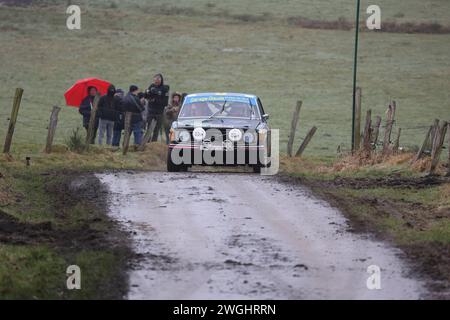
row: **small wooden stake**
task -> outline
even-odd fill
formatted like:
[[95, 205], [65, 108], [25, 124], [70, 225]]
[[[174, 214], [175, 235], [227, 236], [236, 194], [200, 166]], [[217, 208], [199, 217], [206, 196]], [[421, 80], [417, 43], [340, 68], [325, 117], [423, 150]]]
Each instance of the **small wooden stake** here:
[[131, 123], [132, 113], [130, 112], [126, 112], [125, 117], [124, 129], [125, 131], [124, 135], [123, 148], [123, 155], [126, 155], [128, 151], [131, 134]]
[[97, 94], [94, 99], [92, 106], [89, 123], [88, 130], [86, 138], [86, 145], [90, 145], [91, 141], [93, 141], [94, 138], [95, 140], [94, 134], [95, 130], [96, 118], [97, 108], [100, 97], [100, 94]]
[[380, 116], [377, 116], [376, 118], [375, 125], [373, 129], [373, 132], [372, 137], [373, 135], [372, 142], [375, 147], [376, 146], [378, 142], [379, 135], [379, 131], [382, 119]]
[[390, 151], [390, 146], [392, 130], [394, 122], [394, 120], [396, 109], [396, 104], [394, 100], [389, 106], [389, 108], [387, 114], [386, 124], [385, 133], [384, 137], [382, 154], [385, 155], [389, 153]]
[[303, 153], [309, 143], [314, 135], [317, 129], [315, 126], [311, 128], [304, 140], [297, 152], [295, 156], [298, 157], [300, 157]]
[[150, 124], [149, 124], [145, 134], [138, 148], [138, 151], [144, 151], [145, 149], [146, 144], [150, 142], [153, 132], [154, 129], [156, 125], [156, 121], [157, 120], [153, 119]]
[[430, 174], [433, 174], [439, 162], [443, 144], [444, 142], [447, 129], [447, 125], [448, 125], [446, 121], [444, 121], [442, 125], [441, 124], [436, 132], [435, 137], [435, 138], [433, 142], [432, 155], [432, 160], [430, 170]]
[[61, 108], [57, 106], [54, 106], [52, 111], [48, 128], [48, 132], [46, 144], [45, 153], [51, 153], [52, 146], [57, 125], [58, 117], [59, 111], [60, 113]]
[[14, 99], [13, 103], [13, 107], [11, 113], [9, 125], [6, 137], [4, 146], [3, 153], [9, 153], [11, 148], [12, 140], [18, 115], [19, 108], [21, 103], [22, 96], [24, 91], [22, 88], [17, 88], [16, 90]]
[[288, 141], [287, 150], [289, 156], [292, 157], [293, 149], [293, 145], [296, 131], [299, 119], [299, 116], [302, 104], [302, 101], [297, 101], [296, 107], [295, 107], [292, 120], [291, 125], [290, 133]]
[[429, 142], [432, 130], [433, 130], [433, 126], [430, 126], [430, 127], [422, 144], [421, 147], [416, 155], [413, 159], [411, 163], [413, 163], [419, 160], [429, 144]]
[[432, 150], [435, 137], [439, 129], [439, 125], [440, 121], [439, 119], [435, 119], [433, 124], [432, 126], [432, 130], [430, 134], [430, 139], [428, 143], [427, 148], [426, 150], [430, 150], [430, 155]]
[[355, 118], [354, 139], [355, 143], [354, 147], [354, 150], [358, 150], [360, 149], [361, 141], [361, 104], [362, 90], [359, 86], [356, 90], [356, 94], [355, 113]]
[[399, 150], [399, 145], [400, 141], [401, 131], [403, 129], [399, 128], [398, 131], [398, 132], [394, 145], [393, 150], [394, 154], [397, 154]]
[[363, 148], [365, 152], [370, 153], [372, 148], [371, 145], [371, 135], [372, 131], [371, 126], [371, 112], [370, 108], [367, 112], [366, 116], [366, 120], [364, 132]]

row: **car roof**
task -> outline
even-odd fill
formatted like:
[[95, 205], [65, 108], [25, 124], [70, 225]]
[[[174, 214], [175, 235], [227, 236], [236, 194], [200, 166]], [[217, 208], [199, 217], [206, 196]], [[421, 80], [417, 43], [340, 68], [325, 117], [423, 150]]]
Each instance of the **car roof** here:
[[198, 97], [217, 96], [229, 96], [244, 97], [252, 99], [256, 99], [258, 98], [256, 95], [243, 93], [223, 92], [206, 92], [202, 93], [196, 93], [190, 94], [186, 97]]

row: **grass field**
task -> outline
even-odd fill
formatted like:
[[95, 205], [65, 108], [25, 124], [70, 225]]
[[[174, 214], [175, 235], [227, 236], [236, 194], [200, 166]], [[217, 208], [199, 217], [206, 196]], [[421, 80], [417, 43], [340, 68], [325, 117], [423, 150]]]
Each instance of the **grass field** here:
[[[66, 27], [66, 1], [0, 0], [0, 146], [6, 133], [15, 87], [23, 87], [25, 91], [13, 141], [12, 156], [0, 156], [0, 224], [22, 228], [25, 232], [14, 232], [0, 247], [0, 298], [119, 298], [126, 285], [122, 274], [124, 266], [122, 247], [104, 250], [104, 229], [115, 230], [98, 204], [100, 197], [94, 201], [66, 201], [73, 196], [64, 187], [81, 173], [120, 169], [164, 170], [165, 147], [157, 143], [149, 146], [145, 152], [131, 152], [126, 155], [96, 146], [81, 154], [70, 152], [63, 145], [73, 129], [82, 126], [78, 109], [65, 106], [63, 94], [77, 79], [92, 76], [107, 79], [123, 89], [134, 83], [145, 89], [155, 73], [162, 72], [173, 89], [185, 92], [212, 91], [234, 91], [254, 93], [260, 96], [270, 117], [272, 128], [280, 128], [281, 150], [285, 151], [292, 110], [297, 100], [304, 100], [295, 147], [299, 145], [307, 130], [315, 124], [318, 130], [306, 152], [305, 159], [281, 157], [282, 176], [296, 176], [318, 194], [341, 209], [356, 227], [382, 234], [402, 248], [430, 273], [447, 280], [450, 273], [448, 257], [450, 192], [449, 181], [426, 187], [419, 171], [412, 171], [407, 154], [377, 165], [360, 166], [353, 158], [335, 160], [337, 146], [349, 150], [351, 126], [353, 31], [309, 29], [294, 26], [289, 19], [301, 17], [320, 21], [354, 20], [354, 0], [232, 0], [124, 0], [75, 1], [82, 7], [82, 31], [69, 31]], [[418, 34], [367, 32], [361, 32], [359, 84], [363, 89], [363, 116], [369, 107], [375, 115], [383, 115], [390, 100], [395, 99], [398, 105], [397, 126], [403, 127], [401, 145], [411, 148], [420, 144], [429, 126], [435, 118], [450, 120], [450, 34]], [[450, 0], [415, 0], [401, 1], [379, 0], [383, 21], [398, 23], [436, 23], [450, 27]], [[65, 290], [65, 267], [74, 263], [89, 271], [85, 289], [75, 293]], [[49, 155], [41, 152], [46, 139], [48, 119], [53, 105], [62, 105], [54, 152]], [[48, 224], [52, 227], [37, 233], [35, 224]], [[6, 7], [5, 3], [27, 2], [32, 5]], [[399, 179], [394, 187], [382, 184], [383, 180]], [[365, 10], [371, 2], [362, 0], [362, 18], [366, 17]], [[25, 156], [31, 156], [31, 167], [25, 168]], [[73, 248], [77, 241], [84, 246]], [[93, 190], [102, 194], [94, 184]]]
[[[186, 92], [205, 91], [242, 91], [259, 95], [271, 117], [272, 127], [281, 129], [281, 149], [285, 150], [292, 109], [298, 99], [304, 100], [296, 146], [312, 124], [319, 128], [306, 154], [322, 157], [333, 157], [339, 144], [348, 149], [350, 142], [352, 54], [353, 31], [303, 29], [289, 24], [286, 19], [295, 16], [332, 21], [342, 17], [351, 21], [354, 14], [354, 1], [295, 1], [291, 0], [231, 1], [214, 2], [205, 0], [167, 1], [100, 1], [80, 1], [82, 12], [82, 31], [69, 31], [65, 26], [65, 1], [47, 1], [43, 4], [22, 7], [0, 6], [0, 82], [0, 137], [5, 135], [15, 87], [23, 87], [25, 91], [14, 140], [13, 151], [38, 152], [45, 141], [47, 122], [53, 105], [63, 105], [56, 141], [62, 144], [72, 130], [82, 124], [77, 109], [64, 106], [63, 92], [77, 79], [92, 76], [108, 79], [119, 87], [127, 88], [131, 83], [147, 88], [154, 72], [162, 72], [173, 89]], [[398, 104], [398, 126], [403, 128], [402, 146], [420, 145], [428, 126], [434, 118], [450, 119], [450, 59], [450, 35], [406, 34], [363, 32], [361, 36], [359, 85], [363, 87], [363, 115], [368, 107], [376, 114], [383, 115], [389, 100], [396, 99]], [[379, 0], [384, 21], [411, 22], [434, 22], [450, 26], [450, 2], [441, 0], [397, 2]], [[368, 3], [363, 1], [363, 18]]]

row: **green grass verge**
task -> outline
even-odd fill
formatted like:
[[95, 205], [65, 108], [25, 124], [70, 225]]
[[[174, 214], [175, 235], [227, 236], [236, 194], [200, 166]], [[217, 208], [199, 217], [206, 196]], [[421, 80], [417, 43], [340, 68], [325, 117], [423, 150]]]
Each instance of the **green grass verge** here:
[[[2, 262], [0, 266], [0, 299], [94, 299], [117, 298], [116, 294], [104, 292], [110, 288], [108, 281], [116, 276], [117, 270], [117, 258], [113, 253], [98, 251], [85, 251], [77, 253], [72, 259], [46, 246], [35, 246], [5, 245], [1, 244], [0, 249], [0, 258]], [[67, 277], [66, 272], [67, 267], [73, 264], [79, 266], [81, 270], [81, 280], [82, 288], [78, 290], [68, 290], [66, 284]]]
[[[103, 199], [99, 197], [97, 205], [88, 199], [71, 199], [66, 186], [80, 175], [81, 171], [77, 174], [69, 170], [61, 171], [32, 169], [28, 170], [0, 165], [0, 171], [4, 173], [0, 181], [0, 192], [4, 192], [6, 186], [13, 201], [0, 207], [2, 214], [7, 214], [18, 219], [21, 227], [20, 234], [3, 233], [0, 248], [0, 299], [120, 299], [127, 291], [127, 282], [125, 272], [127, 260], [130, 255], [126, 237], [119, 232], [117, 226], [105, 216], [106, 209], [102, 203]], [[81, 290], [68, 290], [66, 286], [66, 270], [69, 265], [78, 265], [81, 269]], [[39, 223], [48, 223], [51, 229], [28, 234], [27, 229]], [[4, 220], [2, 215], [0, 222], [3, 228], [10, 228], [11, 224]], [[119, 241], [121, 245], [111, 245], [107, 237], [111, 237]], [[18, 236], [20, 241], [14, 240]], [[96, 193], [95, 189], [89, 192]]]

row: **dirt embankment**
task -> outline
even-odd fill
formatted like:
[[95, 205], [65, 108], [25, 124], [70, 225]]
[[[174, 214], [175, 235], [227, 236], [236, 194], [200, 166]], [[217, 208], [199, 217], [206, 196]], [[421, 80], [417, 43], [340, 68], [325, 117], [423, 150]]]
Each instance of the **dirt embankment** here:
[[[105, 267], [108, 271], [108, 277], [103, 280], [101, 274], [94, 277], [90, 274], [89, 281], [95, 281], [97, 287], [91, 298], [110, 299], [122, 299], [128, 291], [127, 269], [129, 260], [132, 256], [128, 234], [121, 230], [116, 222], [112, 221], [106, 214], [107, 206], [106, 196], [107, 191], [94, 174], [81, 174], [72, 172], [38, 173], [42, 177], [44, 177], [43, 192], [51, 203], [50, 207], [52, 219], [48, 221], [37, 223], [28, 222], [24, 219], [19, 219], [5, 211], [15, 210], [14, 203], [7, 205], [4, 210], [0, 210], [0, 244], [32, 248], [43, 245], [53, 250], [70, 265], [81, 252], [106, 252], [113, 257]], [[18, 202], [28, 201], [27, 197], [19, 193], [14, 195], [14, 185], [10, 191]], [[71, 293], [66, 291], [60, 297], [66, 299], [71, 297]], [[21, 212], [16, 212], [16, 216], [21, 216]], [[38, 205], [30, 202], [29, 206]]]
[[[389, 176], [381, 178], [358, 178], [338, 177], [333, 180], [317, 180], [310, 178], [295, 178], [283, 175], [280, 179], [289, 183], [306, 185], [317, 195], [341, 210], [348, 219], [352, 232], [373, 234], [377, 239], [384, 240], [392, 243], [404, 251], [413, 268], [412, 273], [425, 279], [432, 294], [431, 298], [450, 299], [450, 246], [448, 241], [439, 241], [428, 239], [421, 235], [430, 231], [428, 227], [450, 218], [450, 209], [447, 205], [443, 207], [436, 203], [430, 203], [399, 197], [387, 197], [372, 192], [380, 188], [388, 190], [393, 193], [405, 191], [415, 193], [438, 187], [442, 188], [450, 184], [450, 178], [438, 176], [410, 177], [403, 177]], [[387, 226], [385, 221], [396, 221], [395, 227]]]

